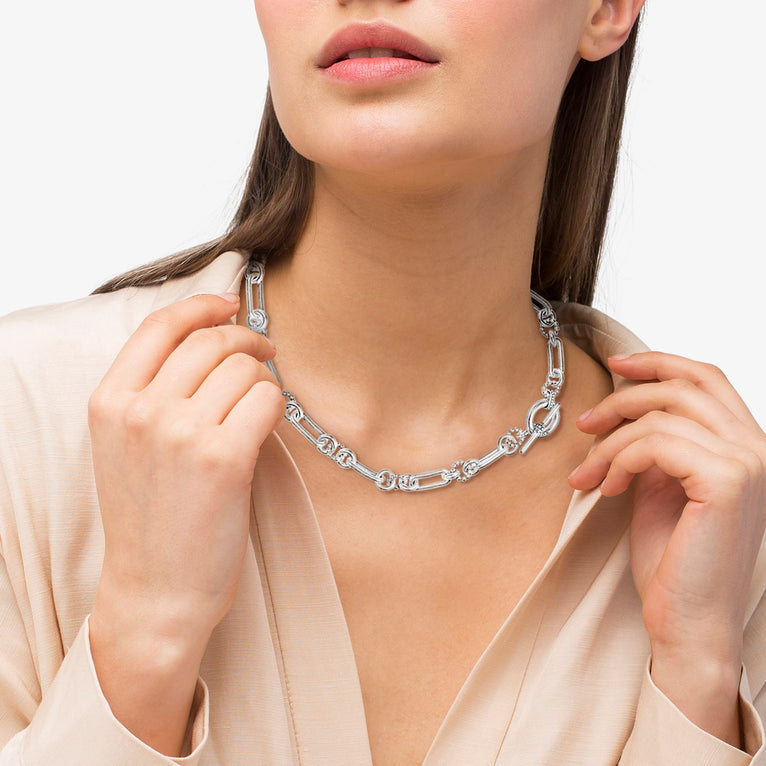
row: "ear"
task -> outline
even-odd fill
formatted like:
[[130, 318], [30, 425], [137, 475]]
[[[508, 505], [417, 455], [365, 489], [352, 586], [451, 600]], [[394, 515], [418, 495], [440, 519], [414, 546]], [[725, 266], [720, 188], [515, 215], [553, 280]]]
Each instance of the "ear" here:
[[589, 8], [589, 14], [586, 20], [578, 51], [582, 58], [591, 61], [596, 61], [606, 57], [620, 48], [627, 39], [641, 9], [644, 4], [644, 0], [591, 0]]

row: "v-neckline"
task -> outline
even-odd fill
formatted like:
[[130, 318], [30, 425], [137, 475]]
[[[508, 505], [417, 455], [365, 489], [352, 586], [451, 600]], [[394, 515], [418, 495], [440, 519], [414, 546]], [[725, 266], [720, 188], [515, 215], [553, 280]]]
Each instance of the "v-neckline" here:
[[[360, 680], [345, 614], [315, 510], [299, 468], [281, 438], [274, 432], [262, 445], [253, 483], [254, 519], [254, 549], [266, 576], [263, 585], [282, 671], [285, 694], [300, 766], [336, 763], [340, 751], [345, 762], [373, 766]], [[587, 518], [597, 525], [606, 544], [600, 555], [607, 556], [626, 530], [630, 519], [617, 511], [622, 500], [602, 497], [597, 489], [586, 493], [573, 491], [558, 539], [547, 560], [477, 660], [451, 704], [428, 749], [422, 766], [462, 766], [466, 763], [494, 765], [513, 727], [513, 717], [549, 602], [545, 589], [556, 589], [556, 565]], [[612, 333], [609, 319], [598, 314], [599, 324], [591, 324], [593, 310], [576, 304], [557, 305], [563, 334], [598, 360], [618, 351], [646, 348], [632, 336], [620, 339]], [[578, 572], [585, 588], [597, 574], [600, 561], [589, 559], [590, 570]], [[566, 620], [567, 609], [577, 607], [574, 602], [563, 607], [556, 603], [556, 621]], [[615, 390], [629, 383], [612, 374]]]
[[[343, 752], [345, 761], [363, 766], [373, 766], [360, 680], [346, 618], [315, 510], [299, 468], [281, 438], [273, 433], [262, 446], [253, 485], [255, 550], [262, 559], [275, 637], [300, 766], [336, 763], [338, 752]], [[573, 492], [560, 535], [548, 559], [473, 666], [438, 729], [423, 762], [423, 766], [461, 762], [456, 758], [466, 727], [476, 726], [477, 701], [486, 696], [487, 678], [504, 670], [503, 693], [517, 701], [547, 606], [544, 587], [560, 555], [600, 496], [597, 490], [587, 493]], [[486, 735], [471, 743], [472, 763], [493, 764], [505, 737], [513, 711], [505, 705], [495, 721], [483, 720]], [[512, 640], [514, 663], [502, 669], [495, 656], [508, 657], [502, 648]]]

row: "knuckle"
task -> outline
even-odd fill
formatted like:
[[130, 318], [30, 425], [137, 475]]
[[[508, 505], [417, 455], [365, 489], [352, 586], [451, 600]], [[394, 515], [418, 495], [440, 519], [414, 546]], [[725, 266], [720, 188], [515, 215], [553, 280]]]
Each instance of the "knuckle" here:
[[230, 338], [230, 332], [229, 334], [223, 326], [214, 326], [194, 330], [188, 337], [187, 342], [204, 346], [210, 346], [218, 348], [223, 345], [226, 345]]
[[716, 378], [716, 379], [725, 381], [727, 378], [725, 374], [717, 365], [710, 363], [702, 363], [702, 368], [704, 377]]
[[123, 423], [127, 432], [132, 433], [142, 433], [148, 430], [156, 420], [156, 413], [155, 408], [146, 397], [136, 396], [125, 408], [123, 414]]
[[147, 315], [141, 322], [141, 326], [153, 330], [159, 329], [164, 330], [173, 325], [173, 315], [171, 307], [163, 307]]
[[240, 459], [236, 452], [223, 441], [216, 439], [209, 439], [199, 446], [198, 455], [198, 459], [201, 471], [205, 473], [219, 474], [225, 472], [230, 472], [238, 467]]
[[103, 387], [99, 386], [92, 393], [88, 401], [88, 420], [90, 424], [95, 424], [103, 422], [113, 410], [110, 399]]
[[692, 390], [696, 388], [695, 384], [684, 378], [675, 378], [667, 382], [668, 386], [672, 393], [679, 394], [683, 396], [687, 394]]
[[669, 417], [666, 412], [659, 410], [652, 410], [642, 417], [643, 423], [653, 430], [661, 428], [667, 424]]
[[759, 482], [762, 480], [764, 473], [764, 467], [763, 462], [758, 454], [749, 450], [743, 454], [743, 461], [748, 471], [750, 477], [753, 482]]
[[227, 358], [227, 363], [231, 368], [232, 373], [256, 380], [260, 378], [260, 363], [253, 357], [243, 352], [235, 352]]
[[725, 487], [738, 493], [748, 488], [751, 482], [751, 474], [749, 469], [743, 460], [729, 459], [724, 464], [722, 480]]
[[174, 418], [165, 425], [164, 430], [165, 441], [170, 449], [176, 451], [185, 449], [199, 441], [205, 441], [200, 439], [200, 429], [197, 423], [192, 419], [187, 416], [179, 416]]
[[228, 357], [240, 353], [249, 356], [258, 349], [260, 337], [248, 329], [237, 325], [224, 324], [198, 329], [192, 332], [183, 343], [191, 344], [195, 350], [213, 352], [222, 358]]
[[655, 432], [648, 435], [645, 440], [645, 443], [651, 452], [658, 454], [667, 450], [670, 445], [670, 440], [666, 434], [659, 432]]

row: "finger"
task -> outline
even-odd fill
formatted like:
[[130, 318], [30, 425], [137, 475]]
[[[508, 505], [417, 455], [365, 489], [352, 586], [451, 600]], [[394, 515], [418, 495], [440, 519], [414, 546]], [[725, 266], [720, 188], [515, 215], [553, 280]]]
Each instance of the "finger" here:
[[716, 366], [675, 355], [658, 352], [645, 352], [622, 357], [617, 356], [609, 358], [609, 366], [616, 372], [624, 377], [634, 380], [654, 380], [665, 381], [677, 378], [685, 379], [722, 402], [737, 418], [748, 425], [759, 427], [757, 422], [744, 402], [723, 372]]
[[721, 402], [709, 393], [702, 390], [686, 379], [673, 379], [667, 381], [641, 384], [609, 395], [592, 409], [578, 418], [577, 425], [584, 432], [594, 434], [604, 433], [618, 426], [625, 420], [635, 420], [652, 411], [662, 411], [691, 419], [721, 436], [740, 434], [746, 426]]
[[258, 382], [236, 403], [220, 426], [222, 432], [229, 443], [254, 460], [263, 442], [271, 432], [275, 430], [285, 413], [285, 401], [280, 388], [271, 382], [263, 380]]
[[277, 383], [267, 367], [247, 353], [236, 353], [227, 357], [210, 372], [189, 401], [190, 405], [198, 412], [201, 420], [210, 423], [221, 424], [244, 395], [259, 381], [266, 380]]
[[185, 338], [176, 349], [172, 351], [146, 389], [161, 397], [191, 397], [198, 389], [214, 369], [220, 365], [226, 358], [236, 354], [246, 354], [262, 362], [274, 357], [275, 349], [273, 344], [263, 336], [247, 328], [235, 325], [223, 325], [215, 327], [198, 329]]
[[692, 420], [658, 411], [653, 411], [634, 422], [620, 427], [593, 448], [582, 463], [570, 476], [570, 484], [576, 489], [585, 490], [598, 486], [605, 478], [615, 457], [630, 445], [652, 434], [662, 434], [675, 436], [697, 444], [712, 453], [725, 457], [737, 458], [742, 452], [737, 446], [726, 441]]
[[103, 380], [103, 386], [138, 392], [143, 390], [154, 377], [171, 352], [193, 331], [206, 327], [216, 326], [229, 320], [239, 307], [239, 297], [232, 295], [230, 299], [219, 295], [205, 294], [191, 297], [158, 310], [148, 315], [130, 337], [117, 356]]
[[667, 475], [680, 481], [688, 500], [697, 503], [707, 503], [719, 495], [729, 494], [733, 497], [741, 495], [750, 480], [750, 474], [742, 462], [715, 454], [697, 443], [675, 435], [655, 433], [633, 442], [616, 455], [601, 486], [601, 493], [606, 496], [614, 496], [622, 493], [628, 488], [633, 477], [656, 466]]

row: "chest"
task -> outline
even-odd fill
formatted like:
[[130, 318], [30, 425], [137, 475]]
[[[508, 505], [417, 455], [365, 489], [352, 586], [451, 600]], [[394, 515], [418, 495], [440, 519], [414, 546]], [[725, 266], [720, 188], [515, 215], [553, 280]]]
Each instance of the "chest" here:
[[375, 766], [420, 764], [468, 675], [547, 560], [557, 540], [571, 494], [566, 481], [523, 489], [512, 479], [503, 484], [497, 475], [483, 485], [451, 487], [447, 492], [392, 497], [357, 486], [339, 494], [336, 486], [331, 502], [323, 486], [325, 473], [314, 475], [310, 466], [305, 473], [337, 586], [351, 640], [363, 698], [370, 746]]

